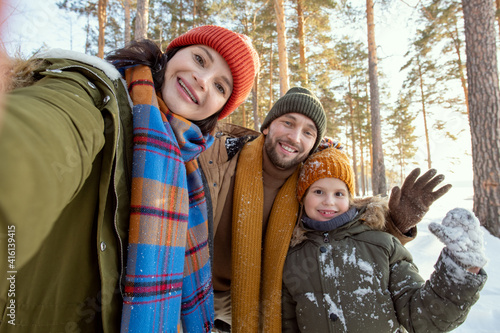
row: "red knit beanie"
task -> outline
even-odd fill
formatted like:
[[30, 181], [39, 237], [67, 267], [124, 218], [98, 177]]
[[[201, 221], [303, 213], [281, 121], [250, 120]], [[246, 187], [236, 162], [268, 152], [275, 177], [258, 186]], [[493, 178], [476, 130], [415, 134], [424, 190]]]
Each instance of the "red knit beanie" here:
[[211, 25], [207, 25], [194, 28], [171, 41], [167, 48], [167, 50], [177, 47], [200, 44], [208, 46], [216, 50], [225, 60], [229, 66], [233, 77], [233, 91], [218, 118], [219, 120], [224, 118], [234, 111], [248, 96], [252, 88], [254, 79], [259, 67], [259, 60], [258, 55], [252, 44], [248, 36], [234, 32], [222, 27]]

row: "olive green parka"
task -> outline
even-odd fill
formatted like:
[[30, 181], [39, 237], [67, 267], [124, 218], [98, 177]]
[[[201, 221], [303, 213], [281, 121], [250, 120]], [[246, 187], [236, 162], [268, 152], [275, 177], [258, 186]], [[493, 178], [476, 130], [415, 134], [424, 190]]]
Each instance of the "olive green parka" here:
[[33, 82], [25, 87], [15, 89], [5, 96], [5, 115], [0, 127], [0, 232], [4, 245], [9, 237], [15, 245], [13, 259], [6, 262], [6, 245], [1, 248], [0, 311], [0, 332], [118, 332], [121, 318], [122, 298], [121, 277], [124, 272], [123, 264], [128, 238], [132, 141], [131, 104], [120, 74], [112, 65], [101, 59], [70, 51], [52, 50], [50, 54], [45, 54], [32, 74]]

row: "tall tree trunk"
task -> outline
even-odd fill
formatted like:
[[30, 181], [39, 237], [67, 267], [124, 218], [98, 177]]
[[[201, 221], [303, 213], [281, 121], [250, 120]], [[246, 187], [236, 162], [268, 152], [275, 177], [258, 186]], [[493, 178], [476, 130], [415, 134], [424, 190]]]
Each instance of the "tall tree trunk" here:
[[[373, 175], [369, 174], [367, 174], [367, 187], [367, 191], [372, 191], [372, 193], [374, 193], [373, 188], [372, 188], [369, 187], [370, 182], [371, 183], [373, 187]], [[373, 173], [373, 146], [371, 143], [369, 146], [369, 153], [371, 165], [371, 170]], [[369, 179], [370, 181], [369, 183], [368, 181]]]
[[124, 0], [124, 8], [125, 20], [124, 24], [125, 24], [124, 34], [124, 38], [125, 44], [126, 44], [130, 43], [131, 39], [131, 33], [130, 24], [131, 20], [130, 13], [130, 0]]
[[[252, 89], [251, 93], [252, 97], [252, 110], [254, 122], [254, 128], [256, 131], [260, 131], [260, 124], [261, 124], [259, 112], [259, 93], [260, 69], [255, 75]], [[247, 35], [251, 35], [250, 34], [248, 27], [246, 27], [245, 32]], [[263, 50], [262, 52], [263, 45], [261, 45], [261, 48], [258, 53], [262, 54]]]
[[375, 37], [374, 12], [374, 4], [373, 0], [366, 0], [367, 24], [368, 35], [369, 65], [370, 98], [371, 114], [372, 136], [373, 153], [372, 168], [372, 179], [373, 195], [386, 195], [387, 191], [384, 160], [382, 147], [381, 128], [379, 97], [377, 59]]
[[474, 200], [473, 200], [474, 212], [486, 229], [495, 236], [500, 238], [500, 94], [496, 52], [494, 7], [491, 0], [463, 0], [462, 4], [464, 13], [467, 61], [466, 59], [469, 93], [469, 114], [472, 144]]
[[432, 168], [431, 156], [430, 147], [430, 141], [428, 128], [427, 121], [427, 117], [425, 99], [424, 88], [423, 77], [421, 67], [420, 59], [417, 55], [418, 67], [418, 72], [420, 85], [421, 101], [422, 107], [422, 111], [424, 123], [424, 129], [426, 141], [428, 167], [428, 170]]
[[500, 0], [495, 0], [496, 6], [496, 17], [499, 27], [499, 33], [500, 31]]
[[460, 79], [462, 87], [464, 94], [465, 102], [467, 110], [467, 115], [469, 115], [468, 89], [467, 84], [467, 80], [465, 76], [465, 70], [466, 70], [462, 60], [461, 53], [461, 47], [462, 49], [461, 42], [459, 35], [458, 26], [455, 26], [455, 33], [456, 39], [454, 43], [455, 47], [455, 51], [457, 54], [457, 64], [458, 66]]
[[149, 12], [149, 0], [137, 0], [137, 11], [136, 15], [135, 34], [135, 40], [147, 39], [148, 20]]
[[308, 75], [306, 62], [305, 49], [306, 48], [305, 41], [305, 22], [303, 12], [303, 6], [304, 0], [297, 0], [297, 6], [298, 28], [299, 54], [299, 62], [300, 66], [299, 69], [300, 79], [303, 87], [308, 87]]
[[[363, 132], [360, 136], [360, 149], [362, 158], [363, 174], [363, 196], [366, 196], [368, 192], [368, 183], [369, 169], [371, 169], [371, 146], [369, 140], [369, 135], [365, 136]], [[365, 162], [365, 158], [364, 151], [367, 146], [368, 148], [368, 156], [370, 159]], [[365, 84], [364, 87], [365, 91], [365, 95], [368, 96], [369, 92], [368, 91], [368, 84]], [[366, 114], [370, 114], [370, 107], [368, 103], [366, 103]], [[369, 119], [368, 122], [372, 122]], [[370, 124], [367, 125], [370, 126]]]
[[247, 121], [246, 108], [245, 103], [243, 103], [238, 107], [241, 109], [242, 119], [242, 125], [243, 127], [247, 127]]
[[256, 131], [260, 131], [260, 127], [261, 123], [259, 114], [258, 101], [258, 90], [259, 86], [258, 84], [260, 76], [260, 72], [257, 72], [252, 90], [252, 104], [253, 108], [254, 124], [254, 130]]
[[85, 29], [86, 36], [85, 39], [85, 53], [87, 54], [89, 53], [90, 45], [90, 14], [87, 14], [87, 23]]
[[284, 0], [274, 0], [274, 4], [276, 16], [278, 45], [279, 67], [280, 96], [285, 95], [289, 88], [288, 66], [288, 62], [286, 40], [286, 29], [284, 7]]
[[98, 23], [99, 27], [98, 46], [98, 57], [103, 58], [104, 58], [105, 35], [105, 31], [107, 16], [107, 11], [106, 13], [107, 5], [107, 0], [99, 0], [98, 5]]
[[357, 166], [356, 151], [356, 141], [354, 121], [354, 108], [352, 98], [351, 78], [349, 75], [348, 80], [348, 89], [349, 97], [348, 101], [350, 113], [351, 138], [352, 144], [352, 161], [355, 178], [355, 193], [352, 193], [352, 195], [359, 196], [359, 182], [356, 180], [359, 179], [358, 174]]
[[[400, 184], [402, 184], [404, 180], [403, 176], [404, 174], [404, 162], [402, 157], [400, 160]], [[403, 154], [400, 155], [403, 156]]]
[[[464, 94], [465, 102], [467, 110], [467, 115], [469, 114], [468, 95], [467, 80], [465, 76], [465, 67], [462, 60], [461, 53], [461, 49], [462, 47], [459, 32], [458, 24], [455, 24], [455, 29], [452, 31], [446, 27], [447, 37], [451, 40], [457, 55], [457, 68], [459, 72], [459, 76]], [[427, 15], [432, 19], [435, 19], [431, 14]], [[496, 0], [498, 4], [500, 0]]]
[[274, 68], [273, 63], [274, 65], [273, 56], [274, 55], [273, 48], [273, 43], [271, 40], [270, 47], [270, 61], [269, 68], [270, 66], [269, 73], [269, 103], [268, 110], [272, 110], [271, 109], [274, 103], [273, 98], [273, 72]]
[[360, 165], [361, 173], [360, 177], [361, 181], [362, 196], [365, 196], [366, 194], [365, 170], [364, 155], [364, 147], [363, 138], [364, 137], [360, 136], [360, 143], [359, 147], [360, 153]]
[[196, 22], [197, 10], [197, 1], [195, 0], [193, 0], [193, 6], [192, 19], [193, 23]]

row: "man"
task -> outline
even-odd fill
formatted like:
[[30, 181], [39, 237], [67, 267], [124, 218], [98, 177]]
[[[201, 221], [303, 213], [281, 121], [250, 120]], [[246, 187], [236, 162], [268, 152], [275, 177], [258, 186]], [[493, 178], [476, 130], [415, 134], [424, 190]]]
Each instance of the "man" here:
[[[298, 210], [298, 203], [295, 196], [298, 167], [319, 145], [326, 131], [326, 115], [320, 101], [307, 89], [294, 87], [276, 102], [266, 117], [261, 127], [262, 134], [230, 124], [220, 126], [213, 146], [200, 156], [199, 161], [206, 178], [207, 200], [212, 203], [214, 240], [213, 251], [213, 277], [215, 297], [216, 327], [224, 331], [243, 332], [280, 332], [281, 328], [281, 289], [282, 269]], [[447, 185], [432, 193], [432, 189], [444, 179], [441, 175], [434, 178], [435, 170], [431, 170], [415, 181], [420, 171], [414, 169], [400, 191], [397, 187], [391, 196], [390, 210], [395, 224], [388, 218], [388, 229], [405, 244], [417, 234], [415, 226], [434, 201], [448, 191], [451, 186]], [[399, 230], [409, 231], [409, 237]]]

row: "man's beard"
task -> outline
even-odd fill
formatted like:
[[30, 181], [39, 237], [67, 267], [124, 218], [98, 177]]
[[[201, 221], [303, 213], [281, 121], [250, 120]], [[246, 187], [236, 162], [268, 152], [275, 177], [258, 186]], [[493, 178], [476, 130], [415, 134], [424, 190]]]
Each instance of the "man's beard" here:
[[[294, 158], [290, 160], [286, 160], [281, 157], [277, 152], [275, 148], [278, 144], [279, 146], [278, 140], [274, 141], [267, 135], [265, 139], [264, 147], [269, 159], [277, 168], [285, 170], [292, 168], [296, 166], [307, 158], [307, 156], [301, 155], [300, 149], [296, 149], [299, 151], [298, 155]], [[296, 148], [298, 148], [293, 145], [289, 143], [288, 144]]]

